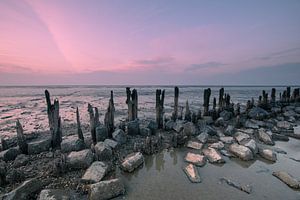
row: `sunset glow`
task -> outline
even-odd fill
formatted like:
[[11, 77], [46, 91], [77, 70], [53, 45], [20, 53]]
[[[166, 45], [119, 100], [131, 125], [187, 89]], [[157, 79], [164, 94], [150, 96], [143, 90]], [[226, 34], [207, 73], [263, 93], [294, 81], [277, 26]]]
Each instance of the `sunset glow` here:
[[[217, 79], [215, 84], [248, 84], [247, 81], [231, 79], [239, 75], [243, 76], [249, 72], [261, 74], [261, 70], [274, 69], [274, 76], [290, 76], [289, 80], [264, 80], [253, 78], [253, 84], [277, 84], [300, 83], [298, 78], [289, 75], [300, 73], [300, 1], [250, 1], [241, 3], [240, 1], [187, 1], [117, 1], [85, 1], [69, 0], [36, 1], [2, 0], [0, 4], [0, 84], [179, 84], [207, 84], [212, 83], [211, 79]], [[54, 76], [58, 80], [52, 82]]]

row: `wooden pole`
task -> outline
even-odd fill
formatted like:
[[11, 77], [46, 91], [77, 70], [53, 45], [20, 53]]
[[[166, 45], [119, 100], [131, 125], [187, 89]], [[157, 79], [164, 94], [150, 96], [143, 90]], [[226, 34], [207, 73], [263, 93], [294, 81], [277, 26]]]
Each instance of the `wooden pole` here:
[[164, 106], [164, 100], [165, 90], [161, 91], [162, 90], [158, 89], [156, 91], [156, 121], [158, 125], [158, 128], [163, 128], [163, 122]]
[[106, 127], [108, 131], [108, 134], [109, 138], [112, 138], [112, 134], [114, 130], [115, 126], [114, 128], [114, 114], [115, 110], [113, 96], [113, 91], [111, 91], [111, 96], [109, 102], [108, 108], [107, 109], [107, 113], [106, 111], [104, 122]]
[[84, 140], [84, 138], [83, 133], [81, 127], [80, 119], [79, 110], [77, 106], [76, 112], [76, 116], [77, 126], [77, 130], [78, 138], [82, 140], [83, 142]]
[[25, 135], [24, 136], [23, 129], [21, 124], [18, 119], [16, 123], [17, 137], [17, 141], [19, 148], [23, 154], [28, 154], [28, 146]]

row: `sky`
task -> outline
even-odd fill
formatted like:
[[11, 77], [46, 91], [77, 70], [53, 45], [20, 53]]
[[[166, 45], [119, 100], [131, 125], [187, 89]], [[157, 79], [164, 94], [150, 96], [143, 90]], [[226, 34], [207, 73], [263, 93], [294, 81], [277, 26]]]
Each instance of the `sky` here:
[[0, 0], [0, 85], [99, 84], [112, 85], [129, 84], [147, 84], [220, 85], [271, 85], [300, 84], [300, 0], [253, 0], [249, 1], [229, 0], [217, 0], [213, 1], [193, 0], [184, 1], [180, 0], [74, 0]]

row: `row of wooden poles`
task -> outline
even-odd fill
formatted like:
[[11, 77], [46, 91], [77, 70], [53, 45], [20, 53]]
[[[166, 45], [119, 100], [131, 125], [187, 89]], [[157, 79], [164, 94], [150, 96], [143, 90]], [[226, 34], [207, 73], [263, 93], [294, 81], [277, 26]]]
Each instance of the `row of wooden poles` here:
[[[219, 95], [218, 110], [217, 108], [216, 97], [213, 98], [213, 106], [211, 110], [209, 108], [210, 103], [211, 89], [209, 88], [204, 90], [203, 116], [212, 116], [215, 120], [222, 111], [226, 110], [231, 112], [238, 116], [240, 113], [240, 107], [238, 103], [234, 111], [234, 105], [230, 100], [230, 95], [225, 93], [223, 87], [219, 91]], [[47, 106], [47, 111], [52, 143], [52, 148], [59, 148], [62, 141], [61, 118], [59, 114], [59, 102], [56, 98], [52, 104], [49, 91], [45, 89], [45, 94]], [[138, 119], [138, 94], [136, 89], [131, 90], [127, 86], [126, 91], [127, 96], [126, 103], [128, 106], [128, 121], [133, 121]], [[115, 110], [113, 96], [113, 91], [111, 91], [108, 108], [105, 114], [104, 123], [104, 128], [107, 128], [108, 136], [110, 139], [114, 130], [115, 130], [114, 117]], [[164, 118], [164, 106], [165, 90], [156, 89], [156, 122], [159, 128], [163, 128]], [[96, 133], [96, 128], [101, 125], [99, 118], [99, 114], [97, 106], [93, 108], [91, 104], [88, 104], [88, 109], [90, 120], [90, 127], [92, 139], [94, 144], [97, 144]], [[282, 95], [280, 92], [280, 97], [279, 104], [286, 104], [291, 102], [300, 101], [299, 88], [294, 89], [293, 94], [291, 94], [291, 88], [287, 86]], [[264, 90], [261, 97], [259, 95], [258, 106], [268, 109], [276, 104], [276, 89], [272, 87], [271, 94], [271, 101], [268, 100], [268, 94]], [[28, 147], [21, 123], [17, 120], [16, 124], [18, 144], [22, 153], [28, 154], [27, 148]], [[171, 120], [175, 121], [178, 119], [182, 119], [182, 108], [180, 114], [178, 101], [179, 97], [179, 87], [174, 87], [174, 109], [172, 113]], [[188, 101], [186, 101], [184, 120], [188, 121], [197, 122], [202, 116], [200, 108], [197, 113], [190, 111]], [[77, 106], [76, 112], [77, 130], [78, 138], [84, 141], [83, 133], [81, 127], [79, 111]], [[251, 109], [254, 105], [254, 100], [253, 98], [247, 102], [246, 110]]]

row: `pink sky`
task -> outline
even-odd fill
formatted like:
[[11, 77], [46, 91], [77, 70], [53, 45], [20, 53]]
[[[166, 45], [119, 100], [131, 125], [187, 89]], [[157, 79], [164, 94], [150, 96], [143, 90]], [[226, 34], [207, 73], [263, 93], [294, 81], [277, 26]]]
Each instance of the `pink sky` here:
[[[18, 74], [12, 83], [18, 83], [17, 77], [28, 74], [46, 76], [56, 74], [63, 76], [73, 74], [77, 75], [98, 72], [118, 73], [127, 76], [131, 74], [138, 76], [137, 83], [152, 84], [160, 84], [155, 78], [162, 72], [171, 77], [178, 77], [182, 76], [187, 83], [198, 83], [196, 77], [203, 79], [226, 73], [236, 73], [251, 69], [264, 67], [284, 65], [288, 63], [300, 63], [300, 5], [299, 1], [260, 3], [260, 1], [242, 4], [231, 2], [225, 4], [221, 1], [214, 3], [207, 1], [184, 2], [162, 1], [125, 1], [86, 1], [67, 1], [47, 0], [43, 1], [31, 0], [24, 1], [14, 0], [2, 0], [0, 4], [0, 74], [9, 74], [12, 80], [14, 74]], [[121, 81], [111, 80], [111, 84], [125, 83], [128, 77]], [[153, 81], [142, 82], [144, 75], [146, 79], [153, 75]], [[5, 84], [10, 82], [0, 80], [0, 84]], [[170, 84], [177, 82], [169, 78]], [[78, 83], [74, 79], [69, 83]], [[100, 80], [94, 84], [103, 84]]]

